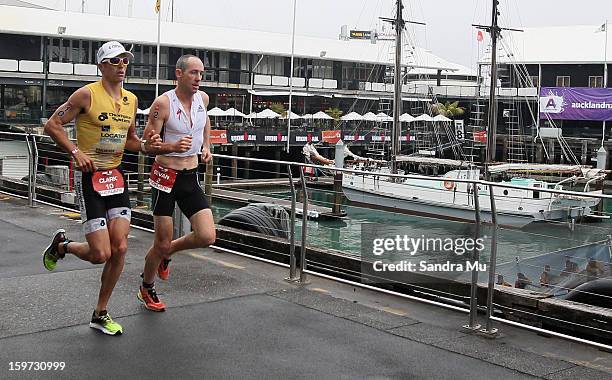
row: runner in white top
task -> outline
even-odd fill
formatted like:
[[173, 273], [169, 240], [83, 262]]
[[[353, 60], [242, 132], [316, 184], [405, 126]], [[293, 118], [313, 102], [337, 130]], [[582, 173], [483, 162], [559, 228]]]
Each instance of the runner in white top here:
[[[216, 233], [212, 213], [198, 181], [197, 172], [200, 156], [202, 162], [209, 162], [212, 157], [209, 147], [209, 140], [211, 124], [206, 112], [209, 101], [208, 95], [199, 89], [204, 70], [203, 62], [197, 57], [192, 55], [184, 55], [177, 60], [176, 67], [177, 87], [163, 94], [153, 102], [144, 136], [152, 136], [159, 133], [163, 140], [161, 148], [149, 151], [157, 156], [151, 172], [152, 199], [155, 231], [154, 242], [146, 257], [142, 286], [139, 290], [138, 297], [150, 311], [165, 311], [165, 305], [159, 300], [154, 287], [154, 280], [156, 271], [162, 280], [168, 277], [168, 262], [171, 255], [178, 251], [203, 247], [215, 243]], [[172, 215], [176, 202], [190, 221], [193, 231], [187, 235], [173, 241], [173, 224]]]

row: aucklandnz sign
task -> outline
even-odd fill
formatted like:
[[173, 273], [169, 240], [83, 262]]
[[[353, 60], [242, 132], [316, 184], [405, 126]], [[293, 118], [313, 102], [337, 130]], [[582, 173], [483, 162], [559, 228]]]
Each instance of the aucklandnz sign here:
[[539, 105], [540, 117], [561, 120], [590, 120], [597, 121], [612, 120], [612, 88], [544, 87], [540, 89]]

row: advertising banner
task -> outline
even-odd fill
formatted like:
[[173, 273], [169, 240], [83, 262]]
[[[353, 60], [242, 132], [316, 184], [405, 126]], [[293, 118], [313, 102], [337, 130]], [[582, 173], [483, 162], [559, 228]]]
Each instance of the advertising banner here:
[[332, 143], [337, 143], [340, 139], [341, 131], [339, 130], [325, 130], [327, 131], [322, 131], [322, 140], [323, 142]]
[[540, 91], [539, 104], [540, 118], [547, 118], [561, 120], [588, 120], [597, 121], [612, 120], [612, 88], [544, 87]]
[[213, 144], [227, 144], [228, 142], [227, 135], [227, 131], [225, 130], [211, 130], [210, 133], [210, 142]]

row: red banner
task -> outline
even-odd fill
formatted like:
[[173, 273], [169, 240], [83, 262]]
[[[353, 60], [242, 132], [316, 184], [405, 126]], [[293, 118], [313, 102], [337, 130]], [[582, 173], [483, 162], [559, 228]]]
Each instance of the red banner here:
[[227, 132], [226, 130], [211, 130], [210, 133], [210, 142], [213, 144], [226, 144], [228, 143]]
[[474, 142], [487, 143], [487, 132], [485, 131], [475, 131], [477, 132], [473, 132], [473, 138]]
[[330, 130], [326, 131], [322, 131], [322, 140], [323, 142], [332, 143], [336, 143], [340, 140], [340, 136], [341, 132], [338, 130]]

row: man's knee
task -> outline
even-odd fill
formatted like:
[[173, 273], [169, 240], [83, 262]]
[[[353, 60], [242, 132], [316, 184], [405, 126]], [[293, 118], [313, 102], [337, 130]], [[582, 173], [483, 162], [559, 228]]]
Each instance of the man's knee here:
[[127, 252], [127, 241], [123, 241], [117, 244], [116, 244], [111, 247], [112, 256], [113, 258], [117, 258], [124, 257]]
[[216, 232], [214, 229], [211, 231], [206, 231], [196, 232], [195, 235], [198, 246], [202, 248], [207, 247], [215, 243], [216, 239]]
[[94, 264], [102, 264], [106, 262], [111, 256], [111, 252], [107, 251], [108, 250], [102, 249], [92, 248], [90, 251], [90, 262]]
[[163, 258], [167, 258], [169, 256], [171, 248], [171, 241], [165, 240], [156, 240], [154, 243], [154, 247], [157, 254]]

